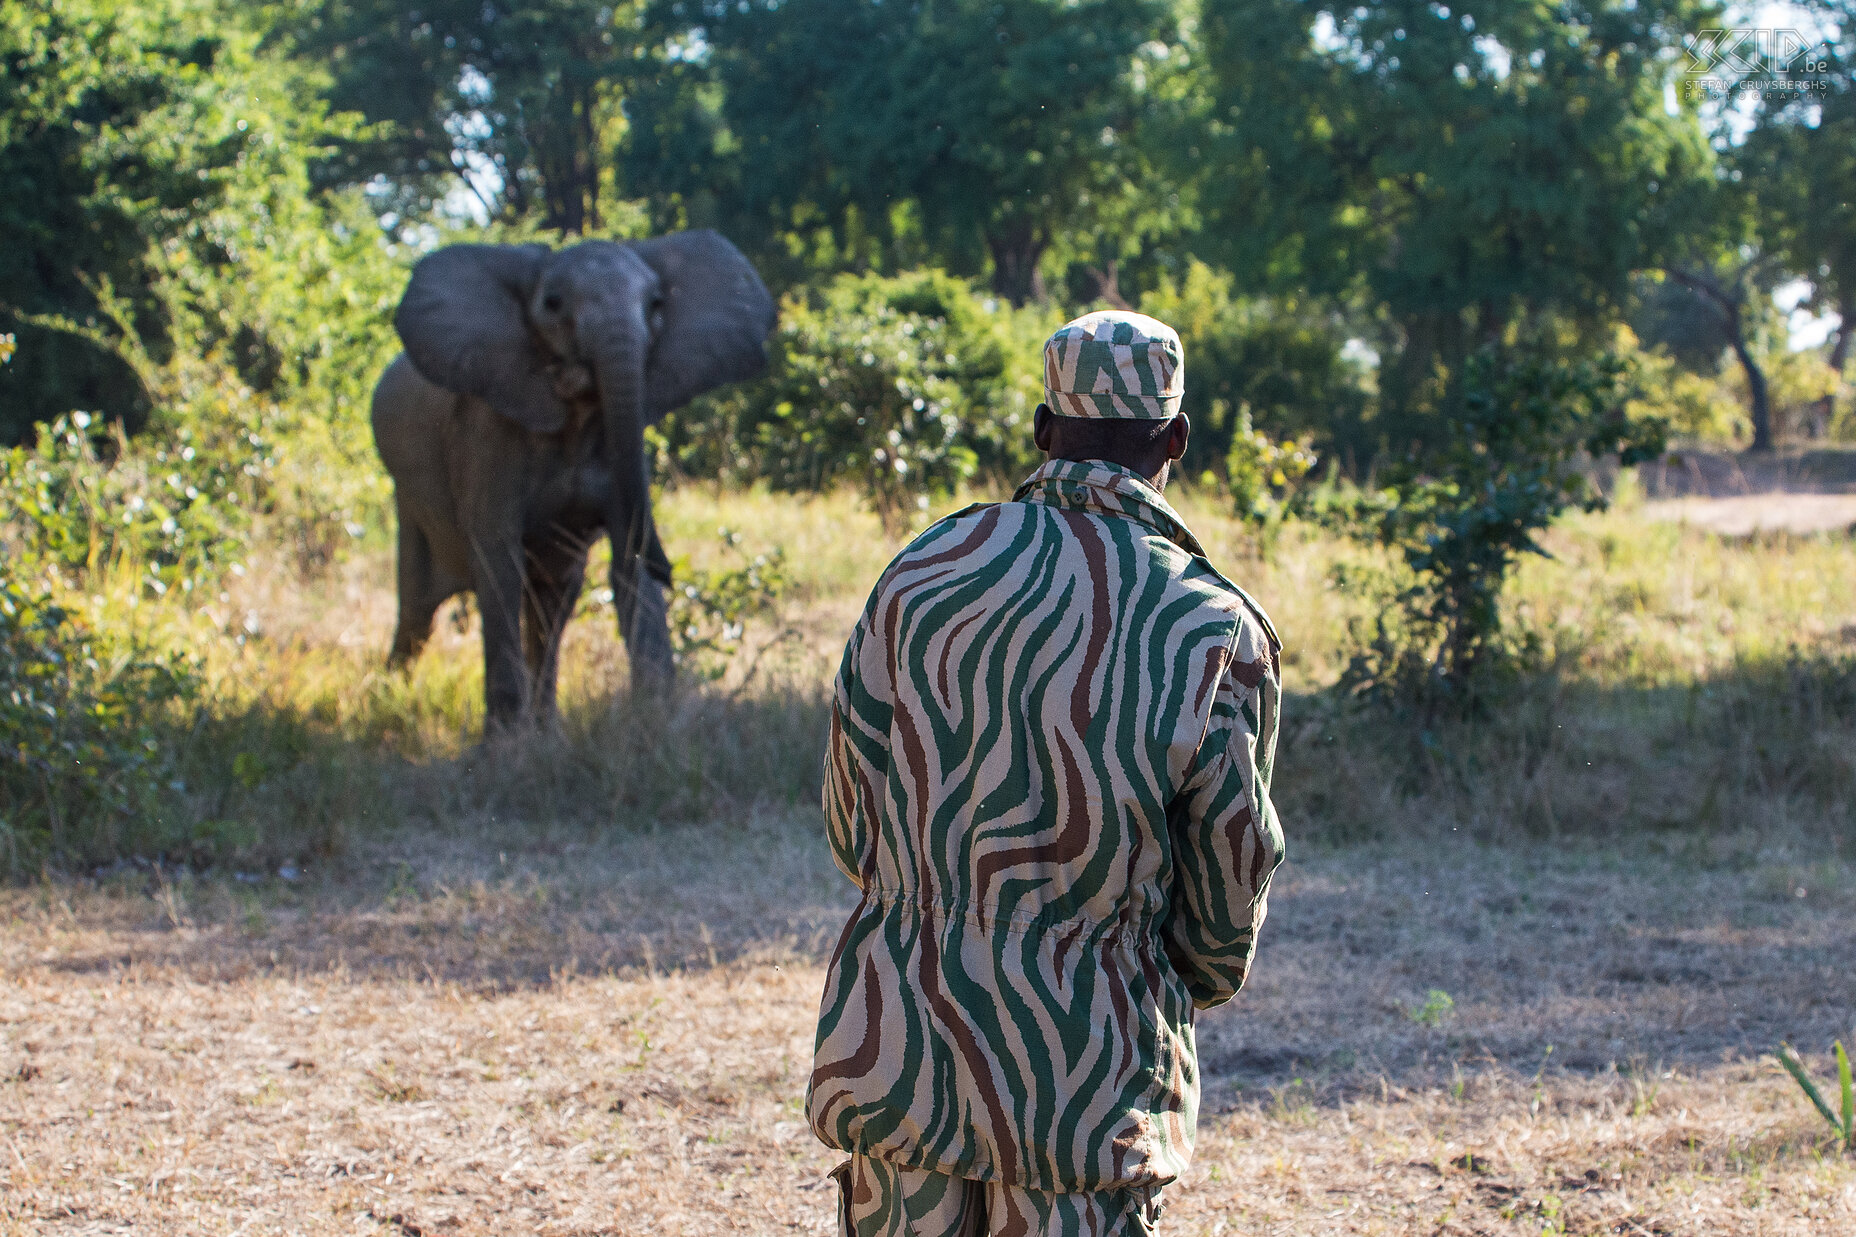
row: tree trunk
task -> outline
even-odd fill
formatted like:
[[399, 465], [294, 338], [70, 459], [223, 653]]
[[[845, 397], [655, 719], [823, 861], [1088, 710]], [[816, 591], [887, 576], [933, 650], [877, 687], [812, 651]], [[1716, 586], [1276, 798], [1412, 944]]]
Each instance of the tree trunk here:
[[1750, 400], [1750, 414], [1753, 424], [1753, 439], [1749, 449], [1756, 452], [1768, 452], [1774, 448], [1769, 387], [1766, 377], [1752, 354], [1745, 335], [1742, 308], [1745, 298], [1741, 280], [1737, 278], [1731, 291], [1711, 277], [1670, 269], [1667, 274], [1713, 307], [1719, 316], [1732, 348], [1747, 378]]
[[1767, 379], [1747, 346], [1737, 305], [1729, 320], [1730, 344], [1745, 373], [1750, 395], [1750, 413], [1753, 424], [1753, 439], [1749, 449], [1758, 452], [1772, 451], [1774, 445], [1772, 430], [1770, 399]]
[[993, 291], [1016, 307], [1022, 307], [1030, 301], [1043, 302], [1047, 297], [1038, 264], [1047, 242], [1028, 224], [1013, 224], [987, 234], [986, 242], [994, 263], [992, 285]]
[[598, 103], [591, 90], [567, 82], [535, 110], [545, 118], [528, 133], [536, 167], [542, 181], [545, 225], [565, 235], [579, 236], [599, 227], [599, 192], [595, 110]]
[[1090, 268], [1090, 272], [1097, 284], [1097, 298], [1117, 310], [1129, 311], [1134, 308], [1125, 300], [1119, 288], [1117, 259], [1108, 258], [1101, 268]]

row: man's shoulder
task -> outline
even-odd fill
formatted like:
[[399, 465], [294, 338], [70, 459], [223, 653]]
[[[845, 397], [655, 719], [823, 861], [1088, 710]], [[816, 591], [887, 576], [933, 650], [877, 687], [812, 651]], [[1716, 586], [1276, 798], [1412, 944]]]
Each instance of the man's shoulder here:
[[1257, 626], [1271, 652], [1280, 652], [1282, 642], [1270, 618], [1262, 606], [1251, 594], [1228, 578], [1201, 555], [1190, 555], [1192, 565], [1188, 572], [1196, 584], [1217, 600], [1210, 602]]
[[909, 541], [892, 559], [885, 575], [893, 574], [896, 569], [923, 561], [944, 562], [976, 550], [997, 525], [1002, 506], [1017, 505], [983, 502], [973, 504], [939, 518]]
[[[1011, 501], [975, 503], [940, 518], [919, 534], [893, 558], [878, 585], [878, 593], [900, 577], [927, 571], [944, 580], [946, 571], [967, 564], [1009, 572], [1011, 555], [1001, 555], [992, 539], [1003, 536], [1008, 540], [1022, 533], [1025, 521], [1048, 520], [1060, 526], [1059, 509], [1043, 504]], [[1064, 512], [1069, 516], [1086, 515], [1110, 529], [1127, 529], [1135, 539], [1146, 542], [1164, 562], [1173, 590], [1194, 595], [1200, 606], [1230, 615], [1234, 625], [1253, 624], [1271, 650], [1280, 650], [1281, 640], [1263, 607], [1249, 593], [1225, 576], [1202, 554], [1187, 549], [1158, 533], [1127, 520], [1094, 513]]]

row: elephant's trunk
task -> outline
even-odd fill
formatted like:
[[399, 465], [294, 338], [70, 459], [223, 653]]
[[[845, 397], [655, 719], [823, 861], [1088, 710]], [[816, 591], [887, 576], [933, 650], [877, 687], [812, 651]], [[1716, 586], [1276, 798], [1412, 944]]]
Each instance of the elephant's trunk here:
[[674, 671], [667, 624], [665, 589], [669, 583], [668, 565], [658, 540], [651, 509], [650, 471], [644, 436], [645, 414], [645, 367], [650, 342], [641, 306], [635, 303], [598, 347], [597, 364], [604, 456], [612, 476], [605, 518], [612, 547], [611, 582], [620, 632], [629, 650], [635, 688], [653, 692], [669, 687]]

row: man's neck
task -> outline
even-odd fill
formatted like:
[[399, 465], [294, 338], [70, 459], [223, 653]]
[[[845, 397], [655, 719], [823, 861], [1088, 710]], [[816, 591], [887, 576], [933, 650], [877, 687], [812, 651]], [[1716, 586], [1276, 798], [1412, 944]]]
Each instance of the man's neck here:
[[1051, 454], [1047, 458], [1083, 463], [1108, 463], [1132, 472], [1157, 491], [1164, 492], [1170, 476], [1170, 460], [1161, 461], [1157, 471], [1151, 471], [1145, 462], [1135, 463], [1104, 456], [1057, 455]]

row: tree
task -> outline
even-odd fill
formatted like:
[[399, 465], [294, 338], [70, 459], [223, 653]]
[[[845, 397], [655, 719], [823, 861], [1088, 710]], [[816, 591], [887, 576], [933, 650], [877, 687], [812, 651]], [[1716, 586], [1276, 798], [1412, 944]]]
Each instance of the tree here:
[[324, 177], [342, 183], [384, 182], [411, 212], [429, 211], [434, 198], [462, 183], [492, 220], [537, 217], [544, 226], [568, 235], [594, 231], [610, 222], [601, 212], [616, 192], [610, 180], [611, 154], [623, 128], [622, 87], [641, 52], [638, 8], [599, 0], [525, 0], [521, 3], [474, 0], [434, 0], [413, 10], [387, 0], [323, 0], [304, 19], [280, 18], [279, 35], [299, 57], [326, 59], [334, 70], [328, 98], [333, 108], [360, 113], [370, 124], [325, 167]]
[[[198, 282], [173, 284], [165, 276], [185, 266], [195, 274], [233, 267], [309, 207], [302, 163], [331, 130], [305, 76], [291, 67], [258, 56], [258, 38], [227, 9], [175, 0], [129, 5], [100, 0], [0, 7], [0, 237], [0, 329], [21, 336], [21, 356], [0, 378], [0, 442], [29, 438], [31, 424], [77, 408], [138, 424], [153, 403], [137, 361], [161, 363], [175, 350], [174, 314], [210, 310], [216, 294]], [[221, 318], [190, 348], [223, 348], [246, 380], [260, 386], [277, 371], [278, 356], [252, 316]]]
[[1746, 378], [1753, 437], [1748, 449], [1767, 452], [1774, 447], [1770, 385], [1754, 350], [1754, 335], [1761, 306], [1770, 299], [1775, 265], [1769, 255], [1748, 244], [1740, 253], [1717, 256], [1710, 264], [1675, 264], [1665, 270], [1669, 278], [1690, 292], [1710, 310]]
[[742, 197], [783, 228], [828, 227], [840, 249], [914, 229], [943, 265], [971, 274], [990, 264], [993, 290], [1016, 305], [1044, 297], [1043, 259], [1061, 241], [1139, 231], [1152, 195], [1143, 191], [1145, 162], [1131, 141], [1143, 107], [1150, 71], [1176, 41], [1166, 0], [927, 0], [914, 4], [872, 0], [748, 0], [688, 14], [712, 52], [727, 126], [739, 144]]
[[646, 50], [627, 86], [622, 106], [626, 119], [625, 134], [615, 154], [616, 177], [629, 193], [645, 202], [653, 231], [661, 232], [693, 227], [714, 227], [765, 258], [774, 221], [745, 207], [735, 140], [723, 113], [722, 92], [711, 57], [696, 50], [684, 21], [668, 5], [649, 10], [641, 44]]
[[1201, 194], [1209, 235], [1222, 240], [1220, 257], [1264, 286], [1288, 282], [1336, 295], [1357, 289], [1383, 316], [1382, 416], [1396, 435], [1425, 436], [1462, 411], [1464, 363], [1474, 349], [1501, 341], [1520, 324], [1558, 319], [1589, 336], [1625, 300], [1632, 272], [1656, 265], [1671, 236], [1670, 200], [1711, 169], [1711, 156], [1692, 105], [1666, 109], [1680, 38], [1714, 10], [1689, 0], [1571, 6], [1537, 0], [1479, 0], [1447, 6], [1416, 0], [1361, 6], [1299, 3], [1295, 0], [1207, 0], [1205, 20], [1211, 154]]
[[[1856, 333], [1856, 5], [1844, 0], [1821, 0], [1811, 6], [1824, 24], [1838, 33], [1810, 58], [1823, 66], [1804, 73], [1805, 79], [1824, 88], [1807, 92], [1761, 92], [1758, 120], [1741, 153], [1745, 174], [1760, 213], [1760, 225], [1789, 269], [1812, 280], [1812, 302], [1840, 315], [1828, 357], [1831, 368], [1840, 378], [1849, 360], [1852, 335]], [[1823, 397], [1815, 418], [1819, 425], [1828, 425], [1832, 412], [1833, 394]]]
[[1463, 410], [1435, 450], [1394, 463], [1383, 475], [1385, 488], [1365, 499], [1368, 517], [1351, 525], [1353, 533], [1395, 552], [1405, 572], [1366, 631], [1356, 628], [1358, 651], [1342, 681], [1352, 689], [1425, 710], [1467, 712], [1480, 708], [1479, 681], [1490, 669], [1513, 668], [1516, 650], [1502, 641], [1501, 593], [1515, 562], [1525, 553], [1546, 554], [1536, 537], [1567, 509], [1602, 510], [1608, 500], [1590, 475], [1590, 460], [1614, 454], [1625, 467], [1661, 456], [1667, 427], [1653, 420], [1633, 420], [1625, 414], [1633, 380], [1626, 363], [1605, 352], [1576, 362], [1563, 359], [1553, 341], [1524, 340], [1478, 347], [1465, 366]]

